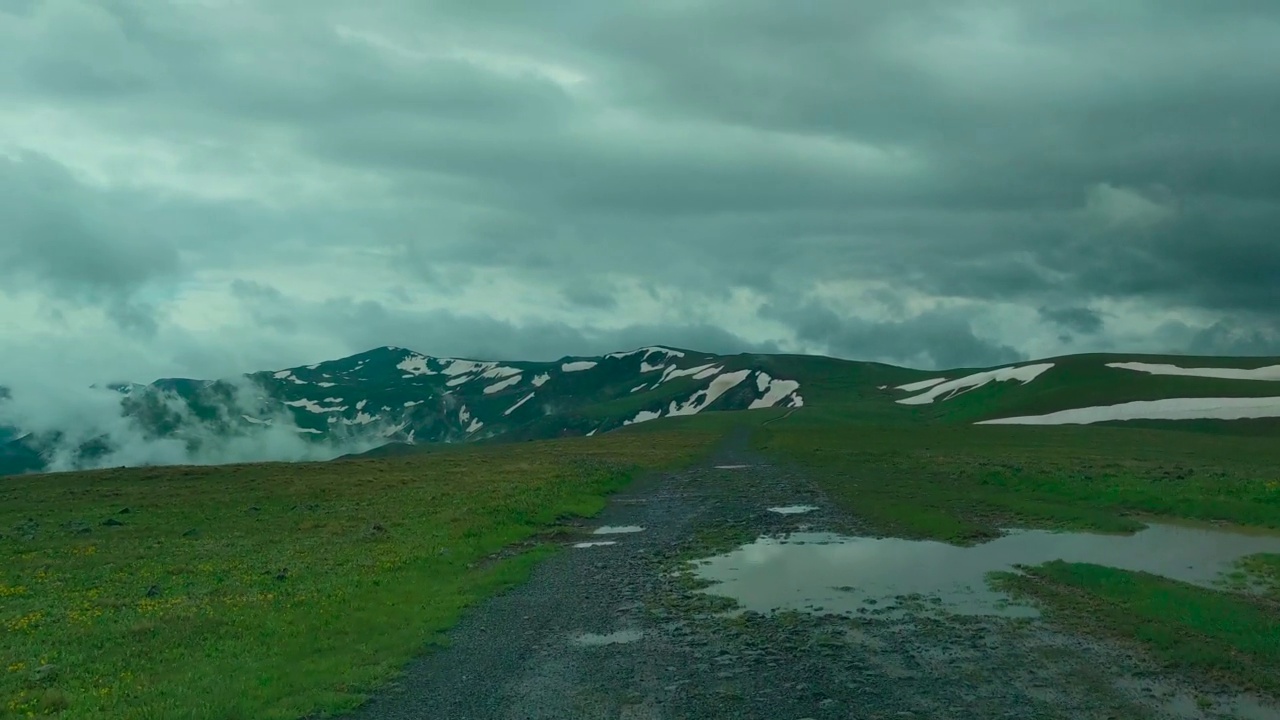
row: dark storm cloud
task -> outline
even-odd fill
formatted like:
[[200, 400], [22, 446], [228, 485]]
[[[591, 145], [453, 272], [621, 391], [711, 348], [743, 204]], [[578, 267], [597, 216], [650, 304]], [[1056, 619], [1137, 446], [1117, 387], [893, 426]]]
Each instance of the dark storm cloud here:
[[[1125, 301], [1210, 317], [1208, 324], [1160, 334], [1169, 349], [1222, 348], [1280, 354], [1280, 134], [1280, 4], [1258, 1], [1011, 2], [819, 0], [799, 6], [760, 0], [711, 0], [695, 3], [568, 0], [546, 3], [381, 0], [365, 7], [322, 0], [263, 3], [59, 2], [8, 4], [0, 14], [0, 105], [72, 108], [105, 132], [144, 134], [189, 150], [184, 170], [192, 176], [298, 163], [297, 179], [324, 179], [341, 190], [285, 202], [272, 194], [183, 205], [90, 191], [37, 160], [0, 161], [0, 176], [20, 233], [0, 246], [7, 277], [38, 278], [66, 296], [113, 299], [122, 324], [148, 318], [139, 290], [182, 269], [323, 258], [322, 248], [380, 248], [411, 283], [446, 293], [462, 290], [481, 271], [498, 270], [551, 287], [549, 302], [628, 313], [599, 277], [607, 271], [721, 300], [749, 287], [770, 303], [763, 315], [792, 325], [799, 339], [838, 354], [939, 365], [980, 365], [1022, 358], [1025, 337], [979, 336], [974, 318], [998, 302], [1039, 310], [1047, 333], [1105, 345], [1117, 325], [1089, 308]], [[550, 323], [532, 330], [465, 314], [414, 315], [350, 299], [328, 309], [347, 323], [316, 323], [287, 301], [241, 286], [256, 322], [291, 333], [316, 328], [353, 344], [396, 344], [453, 354], [554, 355], [645, 335], [646, 342], [739, 345], [747, 341], [708, 333], [691, 310], [685, 324], [612, 335]], [[866, 316], [799, 297], [801, 290], [831, 280], [877, 285], [891, 316]], [[908, 311], [912, 296], [964, 301], [966, 310]]]
[[1057, 308], [1043, 307], [1037, 312], [1046, 320], [1070, 331], [1085, 334], [1093, 334], [1101, 331], [1104, 325], [1104, 319], [1101, 313], [1093, 309], [1082, 307], [1063, 307]]
[[903, 319], [871, 321], [860, 318], [842, 318], [827, 307], [811, 303], [790, 305], [781, 303], [762, 308], [761, 316], [787, 323], [794, 328], [801, 339], [826, 346], [837, 356], [854, 357], [909, 366], [931, 368], [980, 367], [1016, 362], [1027, 358], [1012, 347], [977, 336], [968, 313], [958, 310], [931, 310]]
[[[316, 303], [288, 299], [267, 287], [241, 288], [240, 299], [253, 308], [254, 316], [291, 318], [305, 331], [321, 330], [341, 340], [344, 352], [353, 353], [384, 345], [401, 346], [438, 356], [509, 360], [548, 361], [571, 355], [586, 356], [657, 344], [725, 354], [779, 352], [777, 343], [748, 341], [724, 329], [697, 323], [671, 326], [640, 324], [605, 330], [584, 330], [556, 322], [513, 323], [484, 316], [437, 310], [415, 311], [389, 308], [380, 302], [342, 298]], [[294, 332], [297, 328], [281, 328], [282, 333]]]

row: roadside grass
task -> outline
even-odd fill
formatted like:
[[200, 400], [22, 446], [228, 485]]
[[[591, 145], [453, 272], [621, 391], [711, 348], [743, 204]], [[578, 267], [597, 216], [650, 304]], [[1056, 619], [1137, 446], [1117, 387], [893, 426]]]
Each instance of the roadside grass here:
[[1203, 588], [1145, 573], [1133, 572], [1092, 564], [1055, 561], [1013, 573], [994, 573], [993, 585], [1016, 596], [1033, 599], [1051, 619], [1069, 627], [1140, 643], [1155, 657], [1174, 668], [1203, 675], [1250, 690], [1280, 698], [1280, 677], [1275, 671], [1280, 665], [1280, 612], [1275, 603], [1244, 594]]
[[[896, 428], [810, 422], [801, 413], [758, 430], [754, 444], [764, 452], [807, 468], [833, 501], [864, 522], [868, 532], [968, 544], [992, 538], [1008, 527], [1130, 532], [1141, 528], [1145, 519], [1179, 519], [1226, 527], [1280, 529], [1280, 444], [1269, 438], [1122, 427], [923, 426]], [[1280, 697], [1280, 577], [1280, 555], [1257, 555], [1244, 559], [1217, 590], [1097, 565], [1052, 562], [1017, 573], [994, 574], [993, 585], [1017, 595], [1035, 599], [1050, 620], [1072, 629], [1135, 642], [1168, 665]]]
[[867, 523], [873, 533], [965, 543], [995, 537], [1001, 527], [1030, 527], [1131, 532], [1142, 527], [1140, 516], [1171, 517], [1280, 529], [1280, 444], [1269, 438], [1111, 427], [919, 426], [897, 428], [811, 421], [802, 413], [762, 428], [754, 435], [757, 449], [807, 468], [835, 502]]
[[271, 720], [345, 711], [359, 704], [368, 692], [392, 678], [410, 658], [437, 643], [466, 607], [525, 578], [552, 546], [538, 541], [566, 518], [595, 515], [634, 472], [683, 464], [701, 455], [717, 438], [714, 432], [683, 432], [480, 447], [467, 451], [324, 463], [152, 468], [4, 478], [0, 491], [0, 717], [117, 720]]

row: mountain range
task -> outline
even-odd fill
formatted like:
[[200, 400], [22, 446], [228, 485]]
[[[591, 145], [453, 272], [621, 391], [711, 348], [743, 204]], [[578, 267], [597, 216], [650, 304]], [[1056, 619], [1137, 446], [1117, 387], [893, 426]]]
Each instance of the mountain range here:
[[672, 347], [654, 346], [590, 357], [566, 357], [554, 362], [506, 362], [434, 357], [399, 347], [383, 347], [332, 361], [217, 380], [169, 378], [147, 384], [127, 383], [87, 389], [106, 413], [62, 413], [57, 422], [6, 409], [24, 389], [0, 387], [0, 474], [130, 465], [324, 459], [350, 454], [407, 451], [435, 444], [589, 436], [663, 418], [733, 410], [830, 413], [843, 419], [876, 423], [1050, 424], [1119, 423], [1221, 432], [1271, 433], [1280, 430], [1280, 361], [1264, 358], [1204, 358], [1126, 355], [1075, 355], [995, 368], [967, 368], [936, 372], [807, 355], [718, 355]]

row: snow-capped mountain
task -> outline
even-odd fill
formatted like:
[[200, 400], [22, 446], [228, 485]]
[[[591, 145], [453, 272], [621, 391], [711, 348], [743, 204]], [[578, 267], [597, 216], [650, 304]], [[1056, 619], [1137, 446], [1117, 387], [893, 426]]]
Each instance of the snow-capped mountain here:
[[0, 431], [0, 474], [35, 470], [178, 462], [219, 462], [256, 459], [314, 459], [391, 444], [455, 443], [495, 438], [523, 439], [596, 434], [648, 420], [708, 411], [803, 405], [798, 381], [773, 377], [749, 356], [719, 356], [665, 347], [648, 347], [594, 357], [567, 357], [555, 362], [505, 362], [433, 357], [400, 347], [384, 347], [337, 360], [220, 380], [164, 379], [147, 385], [123, 384], [109, 387], [119, 395], [120, 417], [98, 426], [32, 433], [19, 426]]

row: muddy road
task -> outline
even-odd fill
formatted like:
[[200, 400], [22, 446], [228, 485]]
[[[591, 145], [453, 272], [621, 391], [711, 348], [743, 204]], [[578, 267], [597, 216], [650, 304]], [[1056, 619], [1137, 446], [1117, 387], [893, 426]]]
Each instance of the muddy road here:
[[529, 583], [475, 607], [449, 634], [450, 646], [414, 661], [404, 676], [351, 716], [351, 720], [518, 720], [715, 718], [804, 719], [1145, 718], [1278, 717], [1275, 712], [1218, 688], [1194, 686], [1195, 679], [1167, 677], [1138, 656], [1119, 647], [1055, 631], [1037, 619], [986, 614], [952, 615], [927, 598], [889, 608], [865, 608], [838, 614], [820, 606], [785, 613], [727, 612], [725, 599], [699, 591], [690, 573], [681, 571], [686, 559], [725, 552], [759, 536], [799, 531], [857, 534], [857, 519], [839, 512], [797, 470], [774, 466], [746, 450], [741, 440], [729, 443], [702, 467], [640, 480], [582, 528], [566, 549], [539, 566]]

